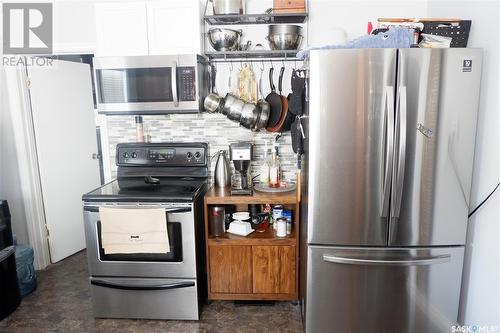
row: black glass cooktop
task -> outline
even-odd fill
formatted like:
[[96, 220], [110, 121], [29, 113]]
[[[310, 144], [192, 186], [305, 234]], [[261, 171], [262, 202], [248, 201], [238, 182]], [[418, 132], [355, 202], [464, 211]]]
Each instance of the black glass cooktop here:
[[193, 179], [163, 178], [133, 177], [129, 178], [114, 180], [82, 196], [84, 201], [105, 202], [141, 201], [145, 202], [170, 201], [192, 201], [205, 187], [206, 181]]

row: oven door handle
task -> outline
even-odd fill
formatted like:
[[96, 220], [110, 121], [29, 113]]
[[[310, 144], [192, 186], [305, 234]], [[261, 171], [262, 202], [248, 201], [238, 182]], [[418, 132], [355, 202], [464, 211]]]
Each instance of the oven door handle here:
[[192, 287], [196, 286], [194, 282], [184, 282], [170, 283], [154, 285], [145, 285], [123, 284], [111, 282], [107, 280], [97, 279], [91, 279], [91, 284], [94, 285], [108, 288], [124, 290], [135, 290], [139, 291], [146, 290], [164, 290], [185, 288]]
[[[191, 207], [175, 207], [171, 208], [165, 208], [166, 212], [169, 213], [182, 213], [189, 212], [193, 211]], [[99, 212], [99, 206], [85, 206], [83, 211], [94, 212]], [[153, 206], [149, 207], [133, 206], [117, 206], [112, 208], [135, 208], [139, 209], [156, 208]], [[102, 206], [105, 207], [111, 207], [109, 206]]]

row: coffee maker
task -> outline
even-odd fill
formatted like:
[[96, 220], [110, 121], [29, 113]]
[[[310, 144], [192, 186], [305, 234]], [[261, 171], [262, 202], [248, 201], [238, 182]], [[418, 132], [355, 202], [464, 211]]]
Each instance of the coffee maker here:
[[233, 183], [231, 187], [231, 195], [252, 195], [252, 187], [249, 181], [250, 167], [251, 162], [253, 153], [253, 147], [252, 143], [248, 142], [239, 142], [230, 144], [229, 148], [230, 155], [230, 159], [234, 164], [235, 170], [239, 175], [241, 180], [240, 184]]

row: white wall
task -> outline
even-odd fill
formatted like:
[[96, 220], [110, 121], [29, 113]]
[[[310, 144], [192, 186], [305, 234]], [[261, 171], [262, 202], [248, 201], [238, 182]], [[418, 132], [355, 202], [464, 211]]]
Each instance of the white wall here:
[[309, 45], [318, 45], [331, 43], [332, 31], [339, 28], [343, 30], [347, 33], [347, 39], [350, 40], [365, 34], [368, 21], [372, 21], [374, 28], [376, 27], [376, 21], [378, 17], [425, 17], [427, 13], [427, 1], [395, 0], [389, 1], [363, 0], [310, 0], [309, 27]]
[[[480, 104], [477, 132], [474, 170], [471, 197], [471, 210], [478, 205], [492, 190], [500, 180], [500, 148], [499, 130], [500, 126], [499, 87], [499, 26], [500, 10], [498, 1], [456, 1], [428, 0], [428, 17], [459, 17], [473, 20], [468, 47], [478, 47], [484, 49]], [[500, 313], [499, 265], [500, 261], [499, 248], [500, 195], [497, 190], [496, 195], [486, 204], [469, 221], [465, 263], [464, 270], [460, 314], [460, 321], [467, 325], [500, 325], [499, 317]]]
[[16, 236], [19, 242], [26, 244], [28, 243], [28, 233], [23, 199], [20, 182], [18, 158], [16, 153], [13, 126], [7, 95], [6, 82], [3, 68], [0, 68], [0, 199], [4, 199], [8, 201], [11, 215], [11, 221], [13, 232]]

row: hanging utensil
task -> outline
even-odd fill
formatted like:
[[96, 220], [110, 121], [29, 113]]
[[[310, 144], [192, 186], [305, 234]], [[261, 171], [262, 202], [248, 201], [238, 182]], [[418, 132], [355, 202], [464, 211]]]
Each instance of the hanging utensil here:
[[239, 80], [238, 89], [239, 97], [247, 102], [251, 103], [255, 103], [257, 100], [257, 94], [255, 74], [253, 71], [252, 67], [245, 63], [245, 66], [240, 70], [238, 78]]
[[270, 132], [278, 132], [280, 131], [284, 121], [286, 117], [286, 113], [288, 112], [288, 102], [285, 96], [282, 95], [282, 84], [285, 68], [283, 65], [280, 70], [278, 88], [280, 93], [278, 96], [280, 100], [281, 107], [279, 119], [277, 123], [273, 126], [266, 128]]
[[232, 80], [233, 64], [231, 60], [230, 65], [229, 71], [228, 86], [228, 92], [232, 94], [233, 93], [232, 88]]
[[282, 108], [280, 96], [276, 92], [276, 88], [273, 81], [274, 67], [271, 67], [269, 71], [269, 77], [271, 92], [267, 95], [265, 99], [270, 105], [270, 111], [269, 118], [267, 126], [267, 129], [272, 128], [277, 125], [279, 121], [281, 116], [281, 112]]
[[263, 100], [262, 81], [264, 71], [264, 67], [262, 63], [260, 76], [258, 86], [258, 100], [257, 105], [261, 111], [260, 112], [259, 116], [256, 123], [255, 130], [259, 130], [265, 128], [267, 125], [269, 119], [270, 109], [271, 108], [269, 103], [264, 99]]
[[[286, 115], [281, 131], [289, 131], [291, 130], [292, 124], [295, 119], [296, 115], [292, 112], [290, 102], [293, 98], [293, 90], [288, 94], [287, 99], [288, 109]], [[297, 70], [293, 69], [291, 77], [291, 81], [293, 81], [293, 77], [296, 75], [296, 71]]]
[[222, 109], [224, 101], [218, 94], [216, 87], [216, 74], [217, 70], [215, 66], [211, 64], [209, 74], [211, 85], [211, 93], [206, 96], [204, 100], [204, 110], [210, 113], [218, 112]]

